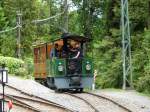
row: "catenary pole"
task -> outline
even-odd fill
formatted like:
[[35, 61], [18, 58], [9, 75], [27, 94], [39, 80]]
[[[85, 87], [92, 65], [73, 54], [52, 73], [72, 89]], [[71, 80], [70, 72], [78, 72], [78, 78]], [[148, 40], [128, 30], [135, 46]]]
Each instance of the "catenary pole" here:
[[20, 58], [21, 58], [21, 35], [22, 21], [22, 15], [20, 11], [17, 11], [17, 27], [18, 25], [17, 32], [17, 57]]
[[131, 45], [130, 30], [129, 20], [128, 7], [128, 0], [121, 0], [121, 22], [122, 38], [122, 51], [123, 67], [123, 85], [122, 87], [125, 91], [127, 88], [127, 86], [132, 88], [133, 87], [132, 80], [132, 70], [131, 55]]

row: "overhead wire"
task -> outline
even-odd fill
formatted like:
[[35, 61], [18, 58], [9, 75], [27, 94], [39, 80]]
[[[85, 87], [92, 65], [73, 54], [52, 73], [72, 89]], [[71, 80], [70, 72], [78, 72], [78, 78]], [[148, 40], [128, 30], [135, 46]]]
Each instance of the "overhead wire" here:
[[0, 34], [3, 33], [9, 32], [15, 30], [19, 27], [22, 27], [18, 25], [12, 28], [1, 31], [0, 30]]
[[38, 20], [33, 20], [32, 23], [37, 23], [35, 24], [39, 23], [44, 22], [57, 17], [63, 14], [65, 12], [61, 12], [63, 13], [60, 13], [54, 16], [49, 17], [49, 18]]
[[34, 25], [39, 24], [41, 24], [46, 22], [57, 17], [62, 16], [60, 15], [64, 14], [65, 10], [67, 10], [67, 8], [71, 5], [68, 4], [66, 8], [60, 13], [57, 14], [53, 16], [47, 17], [49, 18], [42, 19], [34, 20], [30, 22], [26, 22], [21, 25], [21, 26], [19, 25], [16, 26], [12, 28], [1, 31], [0, 30], [0, 34], [8, 32], [15, 30], [19, 27], [23, 27], [22, 26], [22, 25], [29, 24], [36, 24]]
[[57, 14], [53, 16], [48, 17], [48, 18], [36, 20], [33, 20], [32, 23], [36, 24], [46, 22], [57, 17], [62, 15], [63, 13], [64, 15], [65, 9], [66, 11], [69, 5], [62, 11], [62, 12]]

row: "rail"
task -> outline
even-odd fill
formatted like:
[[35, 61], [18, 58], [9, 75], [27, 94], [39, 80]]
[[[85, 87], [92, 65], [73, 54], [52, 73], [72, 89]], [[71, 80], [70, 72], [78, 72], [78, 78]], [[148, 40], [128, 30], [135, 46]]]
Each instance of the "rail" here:
[[[15, 90], [19, 92], [24, 95], [27, 95], [28, 97], [32, 97], [30, 98], [20, 97], [21, 98], [23, 99], [35, 101], [41, 103], [39, 102], [44, 103], [55, 107], [71, 112], [75, 112], [75, 110], [70, 109], [64, 106], [54, 102], [48, 100], [38, 96], [32, 94], [28, 94], [28, 93], [21, 90], [17, 88], [10, 85], [6, 84], [7, 87]], [[20, 96], [11, 95], [9, 94], [8, 96], [13, 98], [17, 98], [15, 99], [20, 98], [18, 97]], [[36, 99], [38, 100], [31, 99], [32, 98], [38, 98]], [[7, 96], [7, 95], [8, 94], [4, 95]]]

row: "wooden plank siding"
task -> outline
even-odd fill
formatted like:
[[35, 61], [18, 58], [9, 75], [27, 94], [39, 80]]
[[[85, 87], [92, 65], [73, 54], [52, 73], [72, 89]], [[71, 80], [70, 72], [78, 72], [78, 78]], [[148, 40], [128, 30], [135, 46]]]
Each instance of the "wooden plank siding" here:
[[[54, 46], [54, 44], [56, 44], [57, 43], [59, 47], [59, 49], [61, 49], [63, 45], [63, 40], [58, 40], [60, 41], [57, 41], [53, 43], [47, 43], [36, 45], [34, 47], [34, 77], [37, 78], [41, 79], [46, 78], [50, 75], [50, 76], [54, 75], [52, 73], [53, 70], [51, 69], [53, 69], [51, 65], [50, 65], [50, 61], [47, 60], [51, 60], [53, 58], [51, 57], [50, 56], [51, 51]], [[49, 62], [49, 64], [47, 63], [48, 62]]]
[[46, 45], [42, 45], [42, 46], [35, 48], [34, 49], [34, 77], [37, 78], [46, 78], [47, 77], [46, 70]]

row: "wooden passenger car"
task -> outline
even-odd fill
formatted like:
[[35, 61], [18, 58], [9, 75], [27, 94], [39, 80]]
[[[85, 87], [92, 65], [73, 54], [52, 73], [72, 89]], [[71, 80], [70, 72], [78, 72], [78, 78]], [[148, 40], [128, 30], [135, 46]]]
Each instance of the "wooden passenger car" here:
[[53, 48], [55, 43], [58, 43], [59, 47], [63, 46], [63, 42], [62, 40], [58, 40], [60, 41], [56, 41], [54, 44], [53, 42], [43, 43], [36, 45], [32, 46], [34, 47], [34, 76], [35, 80], [42, 82], [46, 80], [47, 76], [50, 74], [50, 70], [51, 72], [52, 70], [51, 71], [49, 67], [50, 65], [50, 59], [52, 59], [52, 57], [50, 57], [50, 53], [52, 49]]

